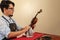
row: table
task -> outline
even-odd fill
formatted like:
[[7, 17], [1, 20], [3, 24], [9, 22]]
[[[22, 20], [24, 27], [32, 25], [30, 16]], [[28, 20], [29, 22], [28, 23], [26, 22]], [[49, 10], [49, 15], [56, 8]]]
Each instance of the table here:
[[43, 36], [44, 34], [36, 32], [35, 32], [33, 36], [34, 37], [25, 37], [15, 38], [12, 40], [34, 40], [38, 39], [39, 40], [39, 38]]

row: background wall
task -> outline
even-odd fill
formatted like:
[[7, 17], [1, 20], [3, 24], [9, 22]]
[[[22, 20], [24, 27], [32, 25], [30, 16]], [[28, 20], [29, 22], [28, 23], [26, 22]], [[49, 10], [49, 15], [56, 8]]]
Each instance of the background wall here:
[[[47, 33], [51, 34], [60, 35], [60, 30], [59, 32], [60, 28], [60, 0], [12, 0], [15, 4], [15, 8], [14, 17], [13, 17], [17, 22], [20, 26], [22, 26], [29, 25], [32, 19], [35, 15], [37, 12], [38, 11], [41, 9], [43, 10], [43, 12], [37, 16], [38, 20], [38, 21], [34, 30], [35, 31], [43, 33]], [[0, 15], [2, 15], [1, 11], [0, 10]], [[0, 0], [0, 1], [1, 1], [2, 0]]]

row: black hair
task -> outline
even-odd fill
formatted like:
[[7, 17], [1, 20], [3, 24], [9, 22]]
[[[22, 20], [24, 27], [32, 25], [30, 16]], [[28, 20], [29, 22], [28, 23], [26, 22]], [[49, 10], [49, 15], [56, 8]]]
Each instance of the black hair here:
[[14, 6], [15, 6], [14, 2], [13, 2], [9, 0], [2, 0], [0, 4], [1, 11], [4, 13], [4, 9], [3, 11], [4, 8], [8, 9], [10, 3], [11, 4]]

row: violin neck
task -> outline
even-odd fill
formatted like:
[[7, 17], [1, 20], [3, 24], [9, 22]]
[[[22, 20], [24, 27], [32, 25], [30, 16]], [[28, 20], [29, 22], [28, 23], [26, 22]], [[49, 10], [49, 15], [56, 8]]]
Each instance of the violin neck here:
[[37, 13], [34, 18], [36, 18], [39, 13]]

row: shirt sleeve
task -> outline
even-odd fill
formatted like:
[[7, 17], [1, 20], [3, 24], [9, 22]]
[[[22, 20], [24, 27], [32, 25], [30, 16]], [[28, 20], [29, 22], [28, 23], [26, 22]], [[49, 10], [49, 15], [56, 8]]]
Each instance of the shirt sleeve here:
[[8, 34], [11, 32], [9, 26], [5, 23], [0, 23], [0, 34], [8, 38]]

